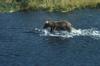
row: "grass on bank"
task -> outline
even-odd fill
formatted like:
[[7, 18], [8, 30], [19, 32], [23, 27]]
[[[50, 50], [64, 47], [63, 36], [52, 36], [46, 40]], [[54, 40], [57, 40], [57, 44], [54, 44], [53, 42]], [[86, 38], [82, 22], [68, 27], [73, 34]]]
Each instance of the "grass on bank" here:
[[7, 12], [13, 10], [13, 11], [24, 10], [41, 10], [39, 9], [43, 10], [47, 10], [53, 12], [51, 11], [56, 11], [67, 12], [71, 11], [75, 9], [88, 8], [93, 8], [100, 7], [100, 0], [1, 0], [0, 3], [0, 12]]
[[97, 6], [100, 2], [100, 0], [30, 0], [29, 5], [30, 6], [34, 8], [32, 9], [45, 9], [51, 11], [67, 11], [65, 12], [71, 11], [75, 9], [88, 8], [93, 8], [97, 7]]

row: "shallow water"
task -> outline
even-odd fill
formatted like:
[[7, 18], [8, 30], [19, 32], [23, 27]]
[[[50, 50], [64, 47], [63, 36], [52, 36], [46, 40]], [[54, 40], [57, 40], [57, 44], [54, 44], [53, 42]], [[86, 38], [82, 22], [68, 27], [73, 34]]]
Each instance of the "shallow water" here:
[[[68, 13], [62, 13], [58, 12], [50, 13], [42, 11], [32, 12], [20, 12], [8, 14], [9, 13], [4, 14], [0, 14], [0, 66], [98, 66], [100, 65], [99, 60], [100, 62], [100, 10], [98, 9], [83, 9], [85, 10], [81, 10]], [[48, 20], [46, 19], [61, 20], [67, 20], [71, 22], [75, 28], [76, 29], [72, 31], [74, 32], [68, 33], [64, 32], [59, 34], [60, 33], [53, 34], [44, 32], [46, 31], [42, 29], [45, 20]]]

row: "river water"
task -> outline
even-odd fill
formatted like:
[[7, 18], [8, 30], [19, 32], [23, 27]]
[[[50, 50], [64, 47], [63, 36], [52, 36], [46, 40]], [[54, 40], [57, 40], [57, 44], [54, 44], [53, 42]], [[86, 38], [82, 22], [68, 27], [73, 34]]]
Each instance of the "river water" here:
[[[0, 13], [0, 66], [100, 66], [100, 9], [85, 9], [83, 10], [78, 10], [71, 12], [67, 13], [63, 13], [57, 12], [49, 13], [44, 11], [40, 11], [30, 12], [31, 11], [25, 12], [7, 13]], [[72, 33], [68, 34], [60, 34], [62, 35], [54, 34], [47, 34], [42, 28], [44, 23], [46, 19], [59, 20], [67, 20], [71, 22], [75, 28]]]

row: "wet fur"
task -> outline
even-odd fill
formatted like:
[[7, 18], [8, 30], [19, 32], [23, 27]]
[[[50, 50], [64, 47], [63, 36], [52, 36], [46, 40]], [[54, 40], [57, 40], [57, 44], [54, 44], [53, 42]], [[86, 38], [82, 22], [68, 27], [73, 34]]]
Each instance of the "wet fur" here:
[[71, 27], [72, 27], [70, 22], [66, 21], [46, 21], [43, 28], [45, 29], [50, 28], [50, 32], [57, 31], [65, 30], [69, 32], [71, 32]]

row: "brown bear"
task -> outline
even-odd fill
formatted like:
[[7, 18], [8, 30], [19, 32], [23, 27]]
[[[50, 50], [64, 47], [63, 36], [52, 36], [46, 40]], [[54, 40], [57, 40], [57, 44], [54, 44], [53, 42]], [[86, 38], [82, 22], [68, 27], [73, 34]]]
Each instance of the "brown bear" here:
[[65, 20], [57, 21], [49, 21], [47, 20], [44, 25], [43, 28], [43, 29], [47, 29], [50, 28], [50, 32], [57, 31], [66, 31], [71, 32], [72, 31], [72, 27], [71, 23]]

